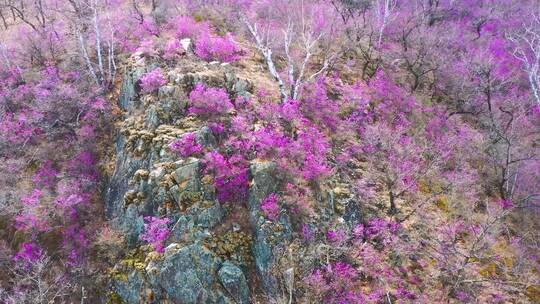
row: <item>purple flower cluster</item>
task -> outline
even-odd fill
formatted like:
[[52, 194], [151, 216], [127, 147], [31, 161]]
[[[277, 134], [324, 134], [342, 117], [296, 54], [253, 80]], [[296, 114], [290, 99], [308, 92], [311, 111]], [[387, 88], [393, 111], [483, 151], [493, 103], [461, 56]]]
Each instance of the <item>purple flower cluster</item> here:
[[162, 253], [164, 252], [164, 243], [169, 236], [171, 231], [168, 226], [170, 222], [170, 218], [163, 218], [148, 216], [144, 218], [145, 222], [144, 227], [144, 233], [140, 235], [140, 239], [149, 243], [153, 245], [156, 251]]
[[232, 202], [246, 202], [249, 185], [249, 166], [245, 159], [239, 155], [235, 155], [227, 158], [218, 152], [214, 151], [207, 154], [205, 158], [206, 169], [204, 170], [208, 173], [213, 173], [214, 179], [214, 184], [217, 190], [218, 199], [221, 203]]
[[187, 157], [199, 154], [203, 152], [204, 147], [197, 143], [196, 133], [189, 133], [181, 138], [174, 141], [169, 145], [170, 149], [178, 153], [183, 157]]
[[243, 55], [243, 50], [234, 39], [232, 34], [228, 33], [224, 38], [207, 32], [201, 35], [196, 41], [195, 52], [197, 55], [207, 61], [235, 62], [241, 59]]
[[226, 114], [233, 109], [233, 107], [228, 94], [224, 89], [207, 87], [203, 84], [197, 84], [190, 94], [189, 97], [190, 104], [188, 110], [190, 114], [195, 114], [204, 117], [209, 118]]
[[277, 220], [279, 216], [280, 212], [280, 208], [278, 203], [279, 201], [279, 197], [277, 194], [273, 193], [266, 198], [265, 198], [261, 204], [261, 208], [266, 218], [273, 221]]
[[157, 68], [145, 74], [141, 77], [141, 88], [142, 88], [144, 92], [149, 93], [154, 92], [167, 83], [167, 81], [161, 69]]

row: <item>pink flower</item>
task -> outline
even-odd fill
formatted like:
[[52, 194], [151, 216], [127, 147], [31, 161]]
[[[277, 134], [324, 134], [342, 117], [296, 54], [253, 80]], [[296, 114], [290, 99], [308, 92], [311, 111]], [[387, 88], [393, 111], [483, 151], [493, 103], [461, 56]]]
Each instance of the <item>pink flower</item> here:
[[169, 222], [170, 224], [170, 219], [166, 218], [161, 219], [161, 218], [150, 216], [148, 216], [143, 219], [147, 222], [144, 225], [144, 233], [140, 237], [140, 239], [149, 243], [153, 245], [157, 252], [164, 253], [164, 243], [169, 236], [171, 231], [168, 227]]
[[164, 51], [164, 58], [167, 59], [172, 59], [176, 56], [182, 54], [184, 51], [181, 45], [179, 40], [175, 39], [173, 39], [167, 43], [167, 45]]
[[29, 264], [36, 262], [43, 257], [44, 253], [44, 250], [37, 244], [33, 242], [27, 242], [21, 244], [21, 248], [17, 254], [15, 255], [13, 259], [18, 262], [22, 262], [28, 265]]
[[261, 205], [261, 208], [266, 218], [267, 218], [273, 221], [277, 220], [279, 216], [280, 212], [280, 208], [278, 203], [279, 199], [278, 195], [274, 193], [272, 193], [265, 199], [263, 201]]
[[327, 239], [333, 244], [337, 246], [342, 246], [346, 241], [347, 236], [345, 231], [341, 229], [337, 230], [329, 230], [327, 233]]
[[40, 204], [40, 200], [42, 196], [42, 190], [40, 189], [34, 189], [31, 195], [25, 196], [21, 198], [21, 203], [29, 207], [35, 207], [39, 205]]
[[223, 62], [232, 62], [240, 60], [244, 52], [236, 42], [231, 34], [229, 33], [224, 37], [216, 36], [207, 32], [201, 35], [196, 41], [195, 52], [197, 55], [207, 61], [211, 61], [215, 60]]
[[315, 237], [313, 232], [309, 225], [305, 224], [302, 224], [302, 228], [301, 231], [302, 235], [306, 241], [310, 242], [314, 240]]
[[144, 92], [149, 93], [154, 92], [167, 83], [167, 81], [161, 69], [157, 68], [147, 73], [141, 78], [141, 86]]
[[181, 138], [176, 140], [172, 142], [169, 146], [171, 150], [179, 153], [183, 157], [188, 157], [194, 155], [199, 154], [203, 151], [204, 147], [198, 144], [195, 133], [189, 133]]
[[223, 155], [216, 151], [212, 151], [205, 156], [206, 173], [212, 173], [214, 176], [214, 185], [217, 190], [218, 201], [222, 203], [231, 202], [244, 202], [247, 197], [247, 194], [249, 186], [249, 167], [242, 155], [235, 155], [225, 158]]
[[203, 84], [197, 84], [193, 91], [190, 94], [189, 98], [190, 102], [189, 113], [205, 117], [217, 116], [226, 114], [233, 109], [233, 107], [228, 94], [224, 89], [216, 88], [208, 88]]
[[498, 203], [504, 210], [513, 208], [515, 205], [513, 201], [509, 199], [502, 199], [498, 200]]

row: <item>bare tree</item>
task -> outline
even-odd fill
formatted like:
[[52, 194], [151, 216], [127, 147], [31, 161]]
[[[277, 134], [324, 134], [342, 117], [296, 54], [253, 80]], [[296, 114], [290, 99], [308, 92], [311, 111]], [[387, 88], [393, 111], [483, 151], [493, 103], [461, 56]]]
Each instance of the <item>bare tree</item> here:
[[528, 77], [532, 92], [537, 104], [540, 104], [540, 16], [537, 14], [533, 14], [530, 22], [524, 23], [522, 29], [513, 33], [507, 35], [508, 39], [514, 43], [514, 49], [513, 53], [516, 58], [523, 63], [526, 72]]
[[12, 291], [4, 291], [1, 299], [5, 303], [30, 303], [35, 304], [56, 303], [69, 296], [72, 285], [67, 280], [65, 276], [55, 273], [51, 257], [45, 255], [34, 261], [28, 261], [18, 264], [12, 270], [12, 280], [14, 287]]
[[380, 47], [384, 31], [388, 25], [392, 20], [395, 16], [394, 12], [395, 12], [397, 4], [397, 0], [375, 0], [375, 11], [377, 19], [379, 26], [379, 31], [378, 35], [377, 46]]
[[[114, 29], [107, 18], [102, 18], [102, 12], [106, 9], [103, 4], [96, 0], [68, 0], [73, 9], [71, 18], [78, 38], [78, 42], [82, 58], [87, 66], [88, 72], [97, 85], [104, 90], [109, 90], [115, 78], [116, 72], [115, 51], [114, 47], [115, 41]], [[87, 37], [92, 33], [94, 37], [94, 42], [91, 46]]]
[[[242, 21], [246, 26], [249, 32], [254, 39], [258, 50], [264, 58], [269, 72], [278, 84], [282, 101], [289, 99], [298, 99], [301, 93], [301, 89], [304, 84], [325, 72], [337, 57], [338, 53], [330, 51], [328, 47], [323, 51], [318, 51], [324, 47], [322, 42], [326, 39], [329, 38], [332, 26], [325, 30], [315, 29], [312, 24], [313, 23], [312, 16], [302, 0], [294, 3], [299, 5], [299, 15], [293, 15], [294, 9], [286, 9], [286, 25], [281, 31], [281, 36], [272, 32], [263, 22], [255, 20], [251, 21], [245, 15], [241, 17]], [[283, 52], [286, 60], [287, 82], [282, 78], [274, 62], [273, 53], [277, 49]], [[312, 71], [309, 66], [313, 63], [313, 58], [316, 53], [324, 57], [321, 66]], [[273, 43], [276, 39], [281, 41], [282, 49]], [[297, 53], [293, 55], [293, 49]]]

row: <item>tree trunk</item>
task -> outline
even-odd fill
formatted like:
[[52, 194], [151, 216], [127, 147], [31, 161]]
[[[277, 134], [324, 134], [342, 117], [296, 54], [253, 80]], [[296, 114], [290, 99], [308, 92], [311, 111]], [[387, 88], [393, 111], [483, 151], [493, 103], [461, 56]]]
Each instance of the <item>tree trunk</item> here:
[[389, 193], [390, 205], [389, 214], [395, 214], [397, 213], [397, 209], [395, 203], [395, 196], [393, 192], [394, 191], [390, 191]]

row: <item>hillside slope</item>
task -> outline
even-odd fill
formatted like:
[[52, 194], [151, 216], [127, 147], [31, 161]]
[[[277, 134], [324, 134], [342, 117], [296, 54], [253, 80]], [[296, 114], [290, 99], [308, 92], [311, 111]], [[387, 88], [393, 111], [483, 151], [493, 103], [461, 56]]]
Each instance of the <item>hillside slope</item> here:
[[170, 1], [0, 1], [0, 303], [540, 303], [540, 17], [538, 1], [425, 1], [421, 0], [317, 1]]

